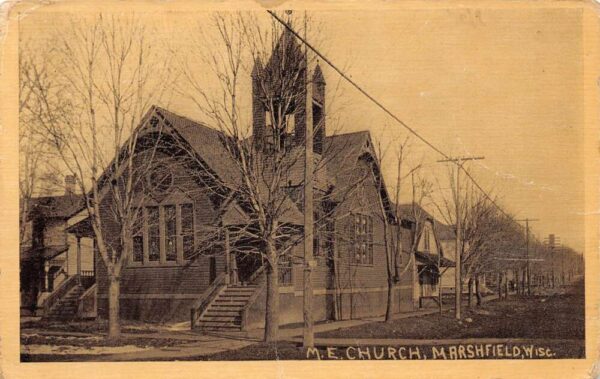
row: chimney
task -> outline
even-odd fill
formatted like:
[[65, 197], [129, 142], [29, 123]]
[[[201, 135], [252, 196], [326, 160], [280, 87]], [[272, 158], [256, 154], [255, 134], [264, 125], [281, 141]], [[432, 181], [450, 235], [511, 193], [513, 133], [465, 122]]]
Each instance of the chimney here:
[[64, 180], [65, 182], [65, 195], [70, 195], [75, 193], [75, 190], [76, 180], [74, 175], [66, 175]]

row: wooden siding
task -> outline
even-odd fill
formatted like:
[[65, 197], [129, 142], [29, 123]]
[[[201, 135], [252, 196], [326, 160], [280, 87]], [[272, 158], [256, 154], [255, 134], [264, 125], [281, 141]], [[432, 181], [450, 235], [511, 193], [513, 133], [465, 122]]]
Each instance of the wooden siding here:
[[[121, 291], [122, 295], [133, 294], [200, 294], [209, 286], [209, 257], [203, 256], [191, 261], [180, 263], [171, 262], [163, 264], [157, 263], [131, 264], [123, 271], [121, 281]], [[195, 231], [212, 221], [216, 213], [206, 191], [199, 186], [182, 164], [172, 164], [172, 169], [174, 180], [171, 192], [177, 192], [185, 194], [194, 205]], [[102, 203], [102, 215], [106, 236], [118, 235], [118, 230], [107, 211], [112, 197], [107, 196]], [[101, 259], [97, 259], [97, 279], [99, 296], [106, 295], [108, 288], [106, 268]], [[216, 260], [216, 274], [225, 271], [225, 255], [217, 255]], [[169, 202], [169, 193], [160, 199], [152, 199], [159, 202]]]

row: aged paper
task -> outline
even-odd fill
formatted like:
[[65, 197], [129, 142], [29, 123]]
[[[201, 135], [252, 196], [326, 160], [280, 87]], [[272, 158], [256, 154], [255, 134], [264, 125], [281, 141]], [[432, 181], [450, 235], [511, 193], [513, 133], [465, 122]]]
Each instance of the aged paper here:
[[388, 3], [248, 2], [64, 1], [7, 3], [2, 33], [1, 190], [1, 374], [6, 377], [355, 377], [597, 377], [598, 348], [598, 10], [595, 2], [418, 2]]

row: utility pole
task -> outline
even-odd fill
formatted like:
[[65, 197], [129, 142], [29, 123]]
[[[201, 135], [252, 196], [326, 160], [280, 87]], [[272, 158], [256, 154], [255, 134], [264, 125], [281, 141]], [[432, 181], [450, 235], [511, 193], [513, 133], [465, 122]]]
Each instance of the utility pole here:
[[[312, 77], [309, 68], [310, 63], [308, 46], [304, 45], [305, 75], [305, 157], [304, 186], [304, 261], [303, 284], [303, 317], [304, 321], [303, 342], [303, 347], [314, 347], [313, 310], [313, 303], [312, 268], [314, 264], [313, 241], [314, 225], [313, 202], [313, 168], [314, 164], [313, 151], [313, 120], [312, 107], [313, 89]], [[305, 40], [307, 32], [307, 19], [305, 11], [304, 18], [304, 28]]]
[[460, 203], [460, 172], [463, 168], [464, 161], [479, 160], [485, 159], [482, 157], [458, 157], [456, 158], [451, 158], [442, 160], [438, 160], [438, 162], [451, 162], [456, 164], [456, 177], [455, 202], [456, 233], [455, 234], [455, 319], [461, 319], [461, 305], [462, 289], [461, 266], [461, 250], [460, 246], [461, 236], [461, 226]]
[[516, 220], [517, 221], [526, 223], [526, 272], [527, 288], [527, 292], [530, 297], [531, 294], [531, 287], [530, 282], [531, 284], [530, 271], [530, 265], [529, 242], [529, 222], [539, 221], [539, 219], [538, 219], [524, 218], [526, 219]]

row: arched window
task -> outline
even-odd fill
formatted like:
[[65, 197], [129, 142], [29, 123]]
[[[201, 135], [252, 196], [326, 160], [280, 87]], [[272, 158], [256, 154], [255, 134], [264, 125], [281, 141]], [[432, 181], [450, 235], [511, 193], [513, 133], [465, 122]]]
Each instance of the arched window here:
[[134, 223], [132, 238], [133, 253], [132, 260], [134, 264], [147, 264], [154, 265], [163, 263], [171, 264], [188, 260], [194, 255], [195, 244], [194, 223], [194, 203], [169, 203], [147, 206], [138, 212], [138, 221]]

